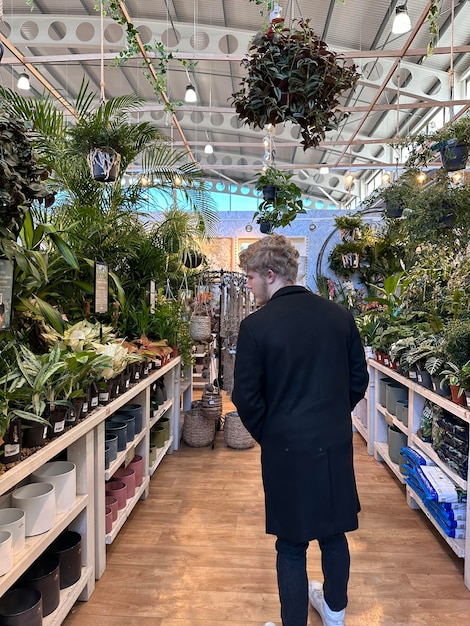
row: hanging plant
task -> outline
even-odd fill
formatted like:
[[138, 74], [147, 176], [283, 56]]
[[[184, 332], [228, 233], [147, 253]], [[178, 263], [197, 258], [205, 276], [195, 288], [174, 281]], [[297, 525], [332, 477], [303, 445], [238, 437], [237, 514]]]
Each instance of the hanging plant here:
[[263, 192], [263, 200], [258, 207], [253, 216], [253, 220], [260, 225], [261, 232], [266, 234], [271, 232], [273, 228], [289, 226], [299, 213], [307, 213], [303, 206], [301, 195], [301, 190], [296, 183], [290, 180], [293, 174], [279, 170], [274, 167], [270, 167], [258, 174], [256, 189]]
[[276, 124], [289, 121], [300, 126], [304, 149], [318, 145], [328, 131], [336, 128], [347, 115], [338, 111], [338, 96], [355, 85], [359, 77], [354, 65], [348, 65], [335, 52], [329, 51], [327, 46], [313, 30], [308, 19], [292, 22], [291, 27], [285, 27], [282, 19], [270, 24], [267, 30], [256, 35], [250, 48], [248, 57], [242, 60], [241, 64], [248, 72], [240, 83], [241, 89], [232, 95], [236, 111], [241, 122], [255, 128], [263, 128], [268, 124]]

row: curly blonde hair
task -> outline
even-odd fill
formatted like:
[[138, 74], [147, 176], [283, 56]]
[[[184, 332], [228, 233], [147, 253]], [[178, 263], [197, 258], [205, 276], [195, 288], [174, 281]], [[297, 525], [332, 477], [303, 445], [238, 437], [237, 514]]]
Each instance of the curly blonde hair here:
[[274, 233], [262, 238], [241, 251], [239, 255], [239, 264], [242, 269], [255, 271], [264, 276], [270, 270], [282, 277], [289, 283], [295, 283], [298, 271], [298, 261], [299, 253], [284, 235]]

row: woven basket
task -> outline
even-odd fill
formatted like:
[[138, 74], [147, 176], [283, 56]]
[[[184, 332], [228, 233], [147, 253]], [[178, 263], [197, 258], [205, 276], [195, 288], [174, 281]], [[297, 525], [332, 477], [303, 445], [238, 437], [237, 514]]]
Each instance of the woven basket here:
[[224, 427], [224, 438], [225, 444], [229, 447], [237, 449], [243, 449], [252, 448], [256, 442], [244, 426], [237, 412], [233, 411], [225, 414]]
[[211, 385], [213, 391], [205, 390], [202, 395], [201, 401], [201, 410], [202, 414], [206, 417], [211, 417], [217, 420], [222, 414], [222, 398], [217, 388]]
[[211, 339], [211, 317], [207, 315], [193, 315], [190, 319], [190, 325], [189, 330], [191, 338], [196, 341], [207, 341]]
[[207, 417], [203, 415], [199, 402], [195, 402], [190, 410], [186, 411], [184, 416], [183, 435], [183, 439], [186, 444], [192, 447], [204, 447], [210, 445], [214, 442], [216, 429], [216, 420], [212, 417]]

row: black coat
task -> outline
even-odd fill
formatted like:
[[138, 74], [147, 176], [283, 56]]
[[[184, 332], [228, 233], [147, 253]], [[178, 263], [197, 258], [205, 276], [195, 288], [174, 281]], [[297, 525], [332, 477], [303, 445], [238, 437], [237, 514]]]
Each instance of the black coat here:
[[353, 318], [348, 310], [299, 286], [287, 286], [278, 290], [266, 305], [243, 320], [240, 327], [235, 364], [235, 378], [232, 399], [246, 428], [261, 445], [261, 458], [266, 510], [266, 532], [294, 541], [306, 541], [356, 529], [359, 508], [353, 465], [351, 410], [364, 395], [368, 384], [367, 367], [359, 334]]

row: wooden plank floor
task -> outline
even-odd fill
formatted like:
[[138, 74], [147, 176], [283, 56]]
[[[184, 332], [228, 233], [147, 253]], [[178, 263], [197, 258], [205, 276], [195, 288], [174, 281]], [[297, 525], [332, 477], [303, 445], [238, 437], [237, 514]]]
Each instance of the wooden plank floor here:
[[[224, 446], [223, 433], [218, 433], [215, 448], [191, 448], [182, 443], [180, 450], [166, 457], [152, 479], [149, 497], [138, 504], [115, 541], [107, 550], [107, 568], [88, 603], [77, 603], [65, 621], [65, 626], [262, 626], [267, 620], [281, 625], [275, 571], [274, 537], [264, 535], [264, 506], [259, 464], [259, 446], [249, 450], [234, 450]], [[455, 556], [422, 513], [407, 507], [403, 487], [387, 469], [368, 455], [361, 435], [355, 434], [355, 451], [357, 479], [362, 506], [359, 530], [349, 534], [352, 561], [346, 626], [462, 626], [470, 623], [470, 591], [463, 585], [463, 562]], [[309, 577], [321, 579], [318, 547], [314, 541], [309, 548], [308, 561]], [[319, 616], [311, 609], [308, 622], [312, 626], [322, 626]], [[230, 404], [224, 403], [224, 411], [231, 410]]]

